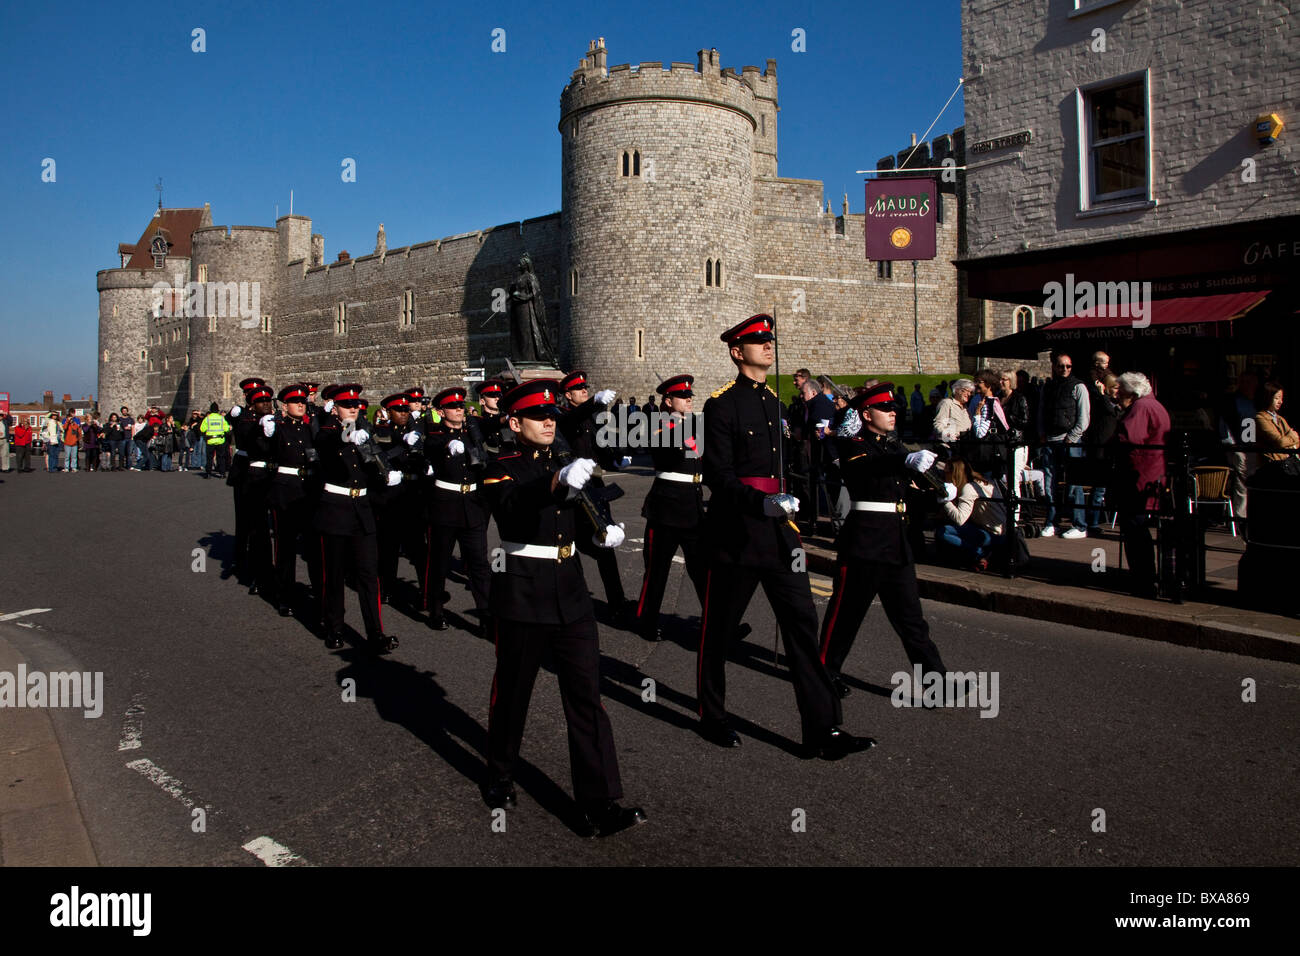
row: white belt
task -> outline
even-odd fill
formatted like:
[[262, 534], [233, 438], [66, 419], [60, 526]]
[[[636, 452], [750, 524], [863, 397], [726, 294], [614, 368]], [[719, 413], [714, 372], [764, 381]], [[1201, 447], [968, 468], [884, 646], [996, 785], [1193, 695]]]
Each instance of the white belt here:
[[657, 472], [655, 472], [655, 479], [662, 479], [670, 481], [688, 483], [701, 483], [702, 479], [702, 475], [698, 473]]
[[446, 490], [461, 493], [470, 493], [477, 489], [477, 483], [463, 484], [459, 484], [435, 479], [435, 486]]
[[505, 541], [501, 541], [501, 546], [506, 554], [521, 557], [534, 558], [557, 561], [561, 561], [570, 557], [575, 553], [575, 547], [572, 542], [559, 547], [533, 544], [523, 544]]
[[276, 470], [279, 474], [292, 475], [300, 477], [304, 477], [308, 471], [306, 465], [300, 468], [285, 466], [277, 466]]
[[324, 486], [324, 491], [338, 495], [353, 497], [353, 498], [365, 496], [368, 490], [364, 488], [353, 488], [327, 483]]
[[867, 501], [852, 501], [852, 510], [859, 511], [893, 513], [903, 514], [906, 510], [905, 502]]
[[268, 467], [268, 463], [265, 461], [250, 461], [248, 466], [251, 468], [264, 468]]

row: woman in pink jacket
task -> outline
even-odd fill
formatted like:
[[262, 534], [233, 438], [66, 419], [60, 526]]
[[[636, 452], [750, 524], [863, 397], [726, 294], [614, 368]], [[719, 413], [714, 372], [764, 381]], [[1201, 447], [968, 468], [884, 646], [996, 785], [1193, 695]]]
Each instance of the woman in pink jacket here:
[[1165, 447], [1170, 429], [1169, 413], [1154, 397], [1149, 379], [1141, 373], [1131, 372], [1119, 376], [1119, 395], [1120, 417], [1114, 439], [1117, 449], [1117, 477], [1113, 486], [1121, 530], [1131, 569], [1134, 595], [1152, 598], [1157, 594], [1155, 554], [1149, 527], [1154, 522], [1166, 476]]

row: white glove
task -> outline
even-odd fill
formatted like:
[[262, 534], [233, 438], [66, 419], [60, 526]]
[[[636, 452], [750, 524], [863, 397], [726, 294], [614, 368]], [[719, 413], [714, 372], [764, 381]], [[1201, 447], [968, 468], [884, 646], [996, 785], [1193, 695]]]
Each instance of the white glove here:
[[323, 406], [323, 411], [327, 414], [333, 411], [335, 402], [331, 399], [325, 402]]
[[616, 397], [616, 391], [612, 389], [605, 389], [596, 393], [594, 397], [596, 404], [607, 405], [611, 404]]
[[944, 485], [946, 496], [943, 500], [946, 502], [955, 500], [958, 494], [958, 490], [954, 484], [949, 482], [945, 482]]
[[580, 458], [561, 469], [558, 475], [559, 482], [575, 490], [580, 490], [591, 480], [595, 467], [595, 461], [585, 458]]
[[937, 455], [933, 452], [928, 450], [917, 451], [906, 456], [905, 463], [907, 467], [919, 473], [923, 473], [929, 470], [937, 459]]
[[402, 472], [399, 470], [390, 470], [387, 475], [387, 484], [390, 488], [401, 483], [402, 479]]
[[431, 465], [427, 466], [426, 476], [433, 476], [434, 472]]
[[465, 453], [465, 447], [462, 441], [458, 439], [451, 439], [447, 445], [447, 452], [449, 456], [455, 456]]
[[242, 408], [237, 405], [232, 407], [228, 414], [232, 418], [237, 418], [242, 413]]
[[365, 443], [370, 438], [368, 431], [361, 429], [356, 429], [353, 433], [351, 439], [352, 443], [359, 446]]
[[799, 506], [799, 500], [794, 496], [787, 494], [775, 494], [764, 497], [764, 515], [772, 517], [782, 517], [797, 513]]
[[606, 525], [604, 533], [604, 541], [600, 540], [599, 536], [594, 536], [593, 541], [598, 546], [606, 548], [616, 548], [623, 543], [625, 539], [624, 526], [622, 522], [616, 525]]
[[625, 468], [631, 465], [632, 461], [631, 456], [624, 455], [620, 460], [620, 468]]
[[274, 416], [269, 414], [264, 416], [260, 419], [261, 426], [265, 436], [270, 437], [274, 434], [276, 426]]
[[412, 420], [418, 420], [421, 416], [423, 410], [418, 410], [411, 413]]
[[414, 447], [419, 442], [419, 433], [416, 431], [408, 431], [403, 439], [408, 446]]

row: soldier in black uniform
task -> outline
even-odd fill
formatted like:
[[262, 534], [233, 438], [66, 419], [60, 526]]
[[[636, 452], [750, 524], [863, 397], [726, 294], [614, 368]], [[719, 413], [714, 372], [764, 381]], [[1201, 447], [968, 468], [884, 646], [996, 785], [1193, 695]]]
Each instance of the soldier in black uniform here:
[[647, 640], [656, 641], [662, 639], [659, 615], [673, 558], [680, 547], [684, 555], [686, 569], [703, 608], [708, 567], [698, 541], [705, 514], [701, 467], [696, 428], [698, 421], [693, 412], [693, 375], [678, 375], [665, 380], [657, 388], [663, 399], [664, 412], [672, 418], [652, 432], [650, 452], [655, 471], [655, 479], [645, 499], [641, 515], [647, 519], [644, 554], [645, 572], [636, 611], [638, 633]]
[[[505, 554], [505, 571], [492, 574], [491, 597], [497, 646], [497, 664], [491, 695], [485, 800], [494, 808], [515, 806], [513, 771], [521, 743], [530, 697], [544, 650], [552, 653], [567, 723], [574, 796], [582, 812], [581, 829], [585, 834], [605, 836], [644, 821], [640, 809], [619, 807], [622, 790], [610, 722], [600, 700], [598, 632], [589, 591], [574, 546], [575, 538], [591, 538], [590, 524], [576, 514], [575, 494], [590, 481], [595, 462], [580, 458], [562, 467], [553, 451], [556, 430], [558, 381], [532, 380], [512, 388], [502, 400], [509, 416], [508, 426], [518, 438], [518, 450], [501, 456], [488, 467], [484, 483]], [[605, 529], [607, 546], [614, 547], [623, 537], [617, 525]]]
[[504, 447], [508, 447], [514, 445], [514, 437], [500, 412], [499, 403], [506, 385], [504, 381], [495, 378], [486, 380], [478, 385], [477, 392], [481, 407], [481, 413], [470, 418], [477, 421], [485, 449], [490, 458], [500, 454]]
[[377, 527], [380, 587], [383, 603], [390, 603], [396, 589], [399, 554], [403, 551], [416, 571], [420, 595], [424, 594], [428, 560], [423, 488], [427, 466], [423, 452], [425, 436], [411, 421], [409, 399], [405, 392], [387, 396], [380, 404], [388, 413], [388, 420], [374, 426], [374, 442], [379, 447], [387, 474], [383, 483], [373, 489], [372, 504]]
[[351, 561], [368, 642], [377, 653], [397, 648], [397, 639], [383, 632], [380, 604], [376, 526], [368, 495], [371, 481], [386, 481], [378, 453], [365, 427], [368, 423], [361, 417], [360, 384], [333, 385], [321, 394], [332, 403], [334, 422], [322, 424], [315, 439], [323, 481], [323, 490], [314, 523], [322, 535], [324, 620], [327, 648], [336, 649], [343, 646], [345, 573]]
[[277, 583], [276, 592], [280, 616], [292, 614], [292, 594], [295, 581], [298, 544], [301, 538], [312, 593], [319, 599], [321, 592], [321, 555], [320, 536], [313, 526], [313, 514], [319, 493], [316, 470], [317, 454], [313, 443], [312, 426], [307, 418], [308, 389], [302, 384], [294, 384], [281, 389], [278, 398], [283, 410], [280, 417], [262, 421], [263, 434], [271, 443], [271, 476], [267, 499], [272, 509]]
[[427, 403], [427, 397], [425, 392], [419, 385], [405, 391], [410, 407], [410, 420], [415, 427], [426, 433], [433, 424], [431, 417], [425, 414]]
[[453, 548], [459, 542], [461, 556], [477, 613], [484, 619], [488, 613], [490, 569], [487, 556], [487, 528], [489, 513], [482, 485], [487, 456], [477, 422], [468, 420], [465, 407], [466, 390], [462, 387], [452, 387], [439, 392], [431, 402], [443, 420], [429, 430], [425, 445], [432, 484], [428, 494], [429, 564], [425, 595], [429, 611], [428, 626], [436, 630], [446, 630], [448, 626], [443, 613], [443, 595]]
[[946, 671], [922, 613], [914, 565], [905, 522], [905, 498], [910, 482], [909, 474], [922, 474], [936, 461], [933, 451], [909, 452], [893, 434], [897, 414], [892, 383], [883, 382], [854, 397], [849, 404], [854, 414], [862, 414], [864, 427], [857, 436], [837, 440], [841, 474], [854, 504], [837, 539], [837, 564], [832, 596], [823, 621], [820, 654], [841, 698], [850, 692], [839, 675], [863, 620], [877, 594], [913, 665], [920, 664], [925, 672]]
[[737, 379], [712, 394], [704, 409], [704, 480], [712, 492], [704, 529], [712, 560], [706, 586], [698, 667], [698, 692], [702, 736], [723, 747], [739, 746], [740, 738], [728, 724], [725, 706], [725, 665], [728, 639], [735, 631], [757, 587], [761, 582], [781, 629], [803, 727], [804, 754], [831, 760], [874, 746], [872, 738], [856, 737], [840, 729], [841, 707], [829, 676], [818, 655], [816, 614], [807, 573], [803, 569], [801, 543], [791, 519], [798, 509], [798, 500], [782, 491], [779, 445], [783, 436], [782, 409], [775, 393], [766, 384], [766, 374], [774, 360], [773, 320], [767, 315], [755, 315], [721, 334], [738, 369]]
[[233, 488], [235, 509], [235, 568], [237, 579], [249, 586], [249, 594], [257, 594], [262, 589], [270, 590], [272, 570], [270, 523], [268, 494], [270, 483], [270, 444], [261, 427], [264, 419], [272, 418], [274, 391], [259, 378], [249, 378], [240, 383], [245, 390], [246, 414], [238, 405], [232, 408], [230, 414], [235, 451], [227, 483]]
[[[568, 405], [561, 414], [558, 426], [564, 440], [575, 459], [586, 458], [595, 461], [602, 469], [615, 468], [615, 449], [601, 447], [597, 440], [599, 427], [594, 420], [599, 413], [606, 410], [616, 397], [615, 390], [605, 389], [591, 396], [584, 371], [578, 370], [565, 375], [560, 384]], [[635, 606], [626, 599], [614, 549], [597, 547], [587, 535], [581, 535], [577, 545], [581, 552], [596, 561], [610, 612], [623, 621], [635, 613]], [[593, 477], [592, 489], [603, 487], [603, 481], [598, 477]]]

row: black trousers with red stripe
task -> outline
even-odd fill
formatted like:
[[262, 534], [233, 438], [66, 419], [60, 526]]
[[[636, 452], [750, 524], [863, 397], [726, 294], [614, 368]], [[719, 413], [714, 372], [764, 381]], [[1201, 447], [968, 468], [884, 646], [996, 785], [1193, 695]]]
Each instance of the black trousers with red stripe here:
[[684, 555], [686, 571], [695, 588], [701, 607], [704, 605], [708, 570], [699, 542], [699, 529], [671, 527], [649, 522], [646, 527], [644, 556], [645, 570], [637, 611], [638, 628], [647, 629], [657, 626], [669, 574], [674, 556], [680, 547]]
[[725, 665], [728, 646], [758, 585], [762, 586], [776, 617], [782, 637], [800, 715], [805, 743], [814, 743], [842, 719], [840, 703], [817, 651], [817, 617], [807, 573], [715, 563], [708, 573], [704, 605], [701, 641], [697, 665], [697, 693], [701, 719], [711, 722], [725, 722]]
[[377, 534], [338, 535], [325, 533], [321, 536], [324, 578], [322, 586], [324, 627], [327, 634], [341, 634], [344, 626], [344, 609], [345, 575], [350, 563], [355, 575], [357, 592], [367, 638], [376, 638], [384, 634], [379, 603]]
[[300, 538], [307, 568], [310, 585], [315, 594], [321, 595], [321, 551], [318, 532], [313, 525], [314, 502], [305, 497], [293, 502], [287, 507], [272, 509], [275, 536], [274, 543], [278, 601], [282, 604], [289, 604], [296, 577], [296, 561]]
[[435, 618], [443, 615], [442, 596], [450, 566], [453, 548], [459, 543], [461, 556], [476, 608], [482, 611], [487, 611], [491, 571], [487, 555], [487, 527], [451, 527], [433, 523], [429, 528], [429, 544], [427, 564], [425, 572], [424, 604]]
[[910, 663], [922, 665], [924, 672], [945, 672], [938, 648], [930, 638], [928, 624], [923, 617], [914, 565], [852, 560], [838, 563], [831, 599], [823, 622], [821, 642], [821, 656], [827, 670], [834, 676], [839, 675], [867, 612], [877, 594], [889, 621], [901, 639]]
[[610, 721], [599, 698], [600, 658], [596, 619], [589, 614], [576, 622], [560, 625], [495, 619], [497, 668], [493, 680], [488, 733], [487, 784], [512, 779], [523, 736], [531, 696], [543, 653], [551, 651], [567, 725], [569, 754], [574, 797], [581, 802], [621, 798], [623, 794]]
[[237, 578], [244, 583], [268, 584], [272, 576], [273, 563], [271, 549], [270, 508], [268, 498], [269, 482], [264, 479], [245, 479], [234, 487], [235, 519], [235, 569]]
[[403, 549], [411, 565], [415, 568], [420, 592], [424, 594], [428, 563], [426, 529], [418, 500], [413, 507], [404, 502], [393, 502], [375, 510], [379, 555], [379, 573], [383, 593], [391, 596], [396, 590], [399, 556]]

